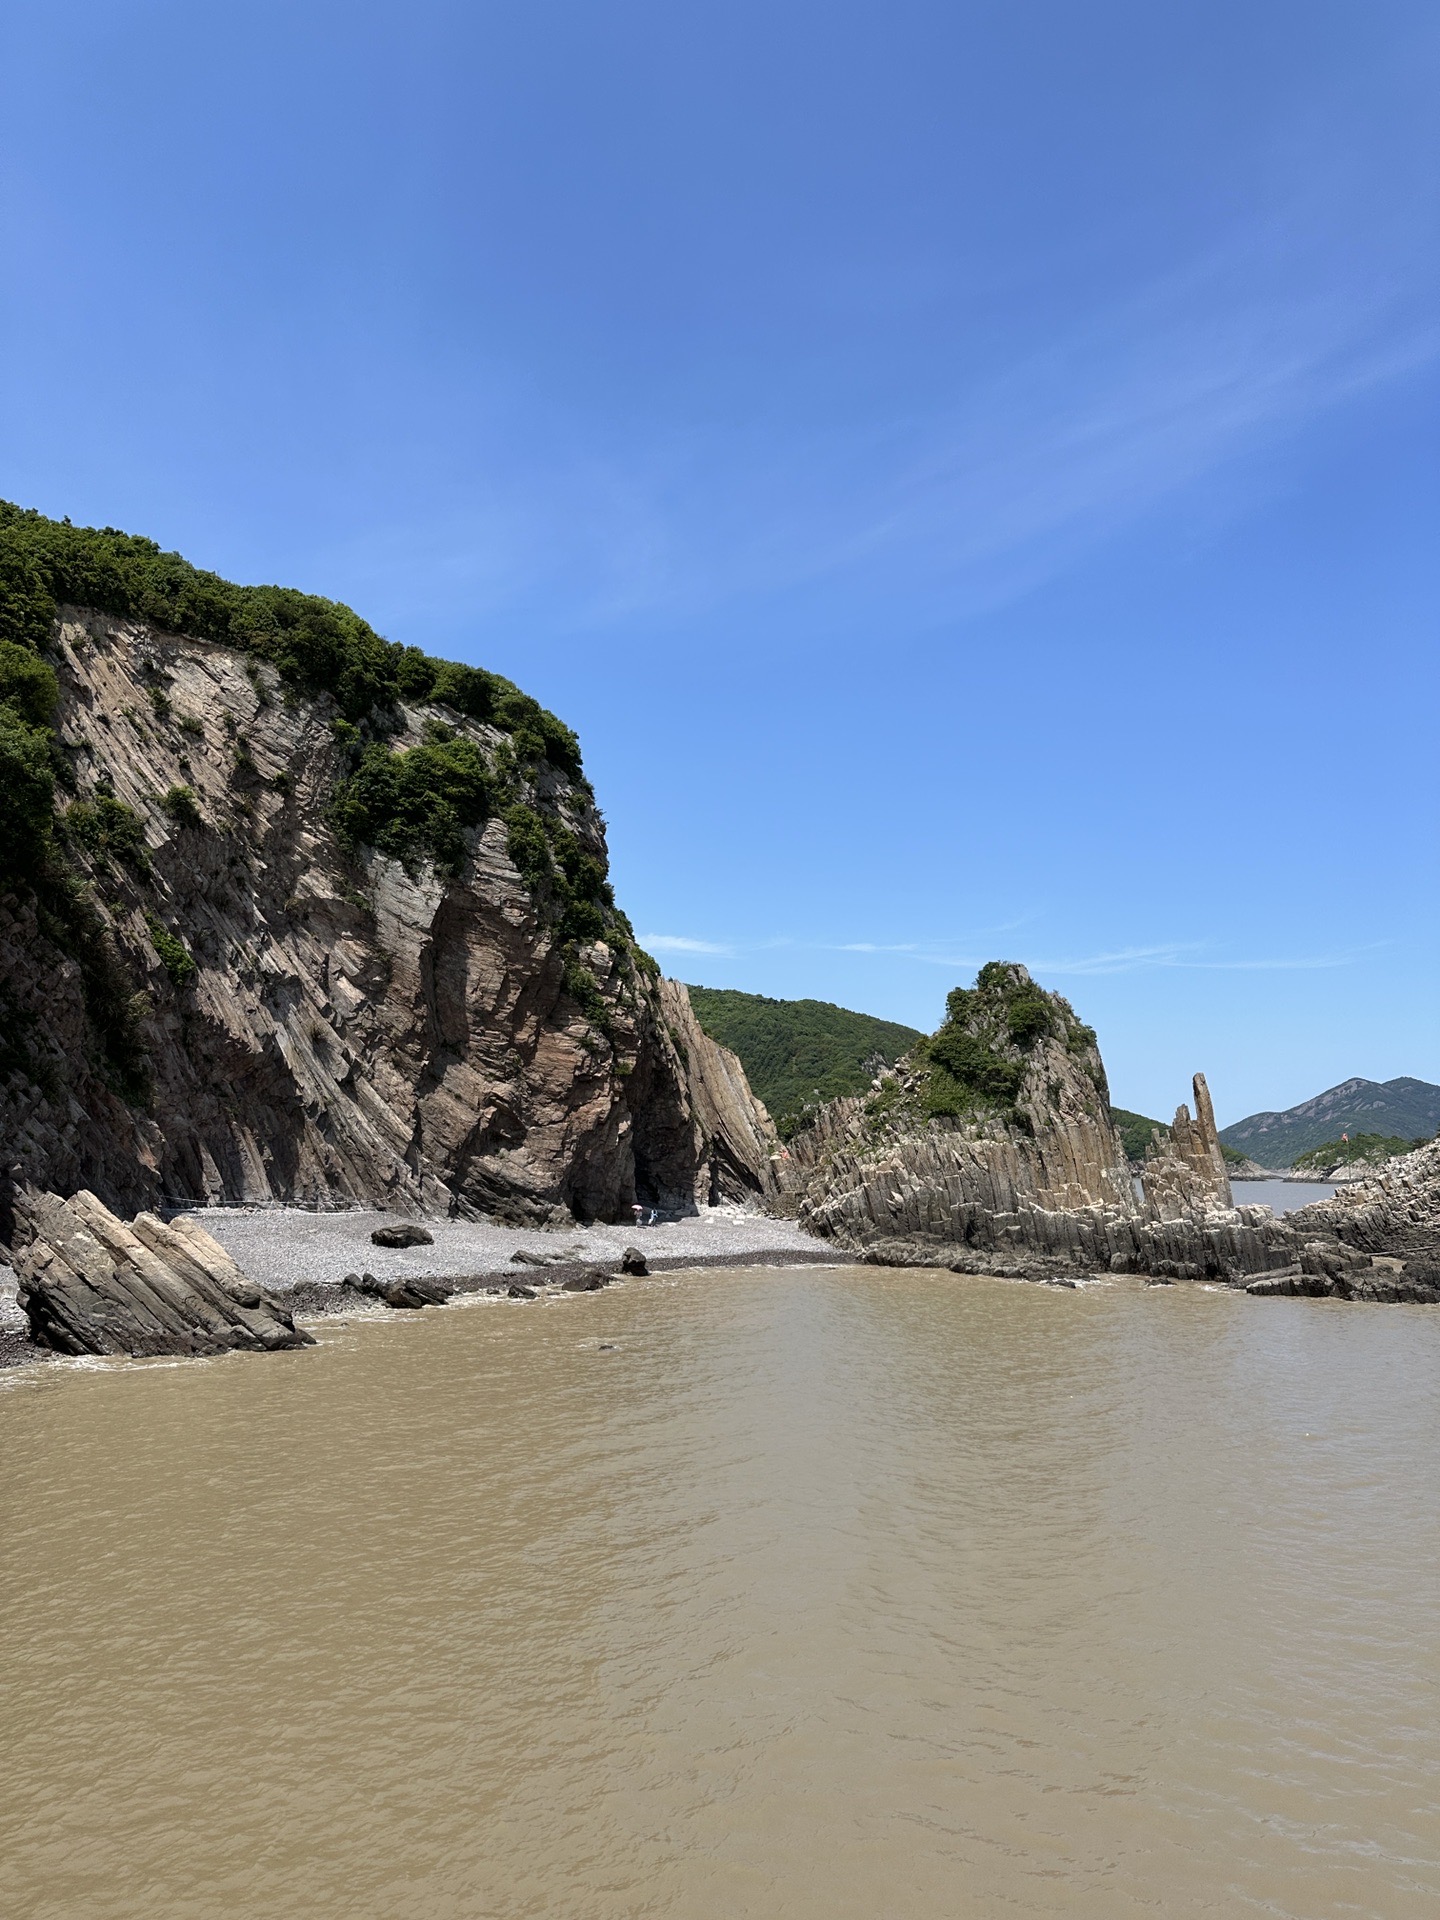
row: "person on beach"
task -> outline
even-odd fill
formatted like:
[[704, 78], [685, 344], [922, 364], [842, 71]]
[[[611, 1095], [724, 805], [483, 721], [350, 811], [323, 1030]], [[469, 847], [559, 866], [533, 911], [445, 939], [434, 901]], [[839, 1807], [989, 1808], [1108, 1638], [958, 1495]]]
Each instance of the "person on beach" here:
[[633, 1216], [634, 1224], [637, 1230], [643, 1223], [643, 1218], [645, 1210], [643, 1206], [638, 1202], [633, 1205], [631, 1210]]

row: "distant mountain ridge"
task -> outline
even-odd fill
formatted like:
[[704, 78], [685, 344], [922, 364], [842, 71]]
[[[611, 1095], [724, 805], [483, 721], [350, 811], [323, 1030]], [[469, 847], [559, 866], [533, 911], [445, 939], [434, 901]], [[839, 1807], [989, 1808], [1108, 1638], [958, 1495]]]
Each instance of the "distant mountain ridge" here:
[[1339, 1138], [1342, 1133], [1389, 1134], [1409, 1139], [1428, 1138], [1440, 1131], [1440, 1086], [1412, 1077], [1399, 1077], [1383, 1084], [1357, 1076], [1283, 1112], [1258, 1112], [1220, 1130], [1220, 1142], [1243, 1152], [1262, 1166], [1291, 1166], [1299, 1155]]
[[815, 1000], [779, 1000], [740, 991], [692, 986], [687, 989], [694, 1014], [704, 1034], [739, 1057], [751, 1088], [770, 1112], [784, 1138], [807, 1105], [866, 1090], [874, 1075], [877, 1057], [889, 1066], [923, 1037], [917, 1029]]

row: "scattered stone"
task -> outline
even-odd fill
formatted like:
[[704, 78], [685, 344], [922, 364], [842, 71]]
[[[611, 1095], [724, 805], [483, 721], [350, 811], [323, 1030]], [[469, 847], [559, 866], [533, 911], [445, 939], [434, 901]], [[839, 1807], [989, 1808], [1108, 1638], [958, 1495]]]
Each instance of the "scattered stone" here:
[[343, 1288], [380, 1301], [394, 1309], [411, 1310], [445, 1303], [456, 1290], [452, 1283], [434, 1278], [417, 1276], [402, 1276], [382, 1280], [367, 1272], [362, 1275], [348, 1274], [341, 1284]]
[[510, 1264], [540, 1267], [569, 1264], [583, 1257], [583, 1247], [571, 1246], [566, 1248], [548, 1249], [536, 1249], [518, 1248], [510, 1255]]
[[404, 1223], [396, 1226], [384, 1226], [374, 1229], [370, 1236], [372, 1243], [378, 1247], [396, 1249], [433, 1244], [433, 1234], [415, 1223]]
[[68, 1199], [26, 1187], [16, 1193], [14, 1263], [18, 1284], [17, 1298], [35, 1344], [68, 1354], [211, 1355], [234, 1350], [270, 1351], [314, 1344], [311, 1336], [295, 1328], [292, 1316], [250, 1280], [223, 1249], [194, 1222], [182, 1217], [169, 1225], [147, 1212], [124, 1224], [86, 1189]]
[[591, 1292], [601, 1290], [611, 1284], [611, 1277], [596, 1269], [590, 1269], [566, 1279], [562, 1284], [562, 1290], [569, 1292]]
[[623, 1251], [620, 1265], [622, 1273], [634, 1277], [648, 1277], [649, 1269], [645, 1254], [637, 1248], [630, 1246]]
[[506, 1290], [507, 1297], [513, 1299], [534, 1300], [537, 1296], [537, 1290], [519, 1283], [513, 1283]]

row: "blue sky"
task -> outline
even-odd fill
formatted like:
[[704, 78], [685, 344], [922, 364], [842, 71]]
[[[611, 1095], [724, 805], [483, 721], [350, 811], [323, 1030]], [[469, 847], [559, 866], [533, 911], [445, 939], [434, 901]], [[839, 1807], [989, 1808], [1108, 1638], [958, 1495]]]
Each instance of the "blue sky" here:
[[1091, 0], [446, 4], [50, 4], [11, 13], [1, 82], [0, 493], [54, 514], [141, 531], [238, 580], [281, 580], [350, 601], [390, 636], [505, 671], [578, 728], [609, 825], [618, 895], [667, 969], [693, 981], [837, 1001], [930, 1028], [948, 990], [988, 957], [1020, 957], [1098, 1027], [1118, 1102], [1167, 1113], [1205, 1068], [1223, 1120], [1301, 1099], [1349, 1074], [1438, 1078], [1435, 750], [1440, 408], [1440, 12], [1389, 0]]

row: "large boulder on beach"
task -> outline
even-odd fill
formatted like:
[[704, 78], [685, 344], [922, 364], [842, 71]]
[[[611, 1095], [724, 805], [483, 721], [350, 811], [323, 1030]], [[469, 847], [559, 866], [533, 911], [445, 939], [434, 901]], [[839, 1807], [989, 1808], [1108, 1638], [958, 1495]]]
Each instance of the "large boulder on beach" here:
[[73, 1355], [212, 1355], [234, 1350], [270, 1351], [314, 1344], [272, 1297], [257, 1286], [210, 1235], [185, 1216], [168, 1223], [146, 1212], [125, 1224], [86, 1189], [66, 1200], [53, 1193], [23, 1189], [15, 1196], [13, 1261], [18, 1283], [18, 1300], [36, 1345]]
[[412, 1221], [392, 1226], [383, 1226], [373, 1230], [370, 1236], [372, 1244], [383, 1248], [400, 1249], [433, 1244], [433, 1235], [427, 1230]]

